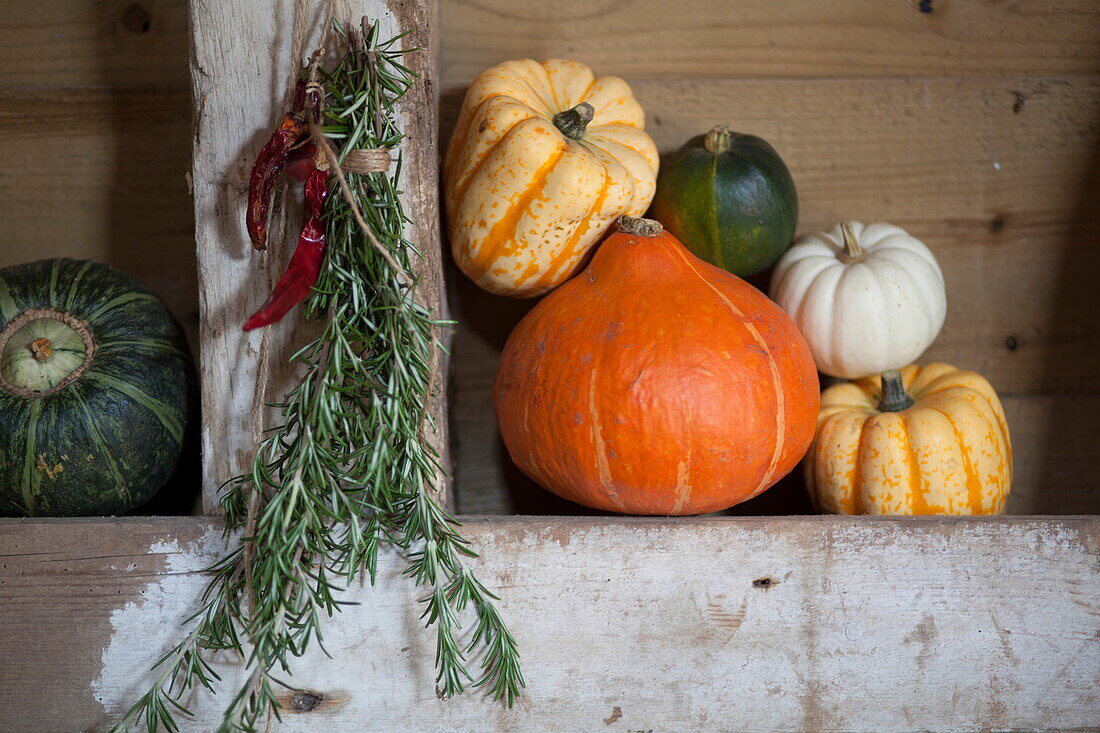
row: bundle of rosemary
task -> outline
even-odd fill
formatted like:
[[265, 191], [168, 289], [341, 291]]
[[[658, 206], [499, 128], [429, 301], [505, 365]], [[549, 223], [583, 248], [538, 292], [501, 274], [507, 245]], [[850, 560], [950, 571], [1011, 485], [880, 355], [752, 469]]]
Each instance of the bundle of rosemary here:
[[[183, 639], [158, 662], [159, 678], [112, 730], [123, 731], [143, 722], [148, 731], [177, 730], [176, 715], [191, 715], [184, 702], [199, 687], [213, 692], [220, 678], [209, 662], [212, 653], [237, 652], [248, 669], [246, 681], [227, 706], [220, 731], [254, 731], [267, 714], [279, 715], [278, 676], [291, 673], [291, 660], [320, 639], [322, 619], [341, 609], [341, 588], [366, 573], [374, 583], [378, 553], [390, 546], [408, 559], [407, 574], [425, 590], [423, 618], [436, 629], [438, 682], [442, 696], [458, 694], [471, 681], [510, 706], [524, 685], [515, 642], [494, 605], [495, 598], [461, 561], [476, 556], [458, 532], [458, 524], [428, 493], [442, 468], [425, 434], [437, 328], [452, 325], [435, 319], [414, 297], [415, 283], [405, 275], [418, 252], [402, 235], [406, 219], [400, 199], [401, 158], [391, 172], [344, 175], [347, 191], [364, 221], [360, 223], [347, 197], [334, 189], [324, 204], [328, 252], [318, 283], [306, 305], [308, 315], [326, 320], [323, 333], [291, 358], [301, 364], [305, 375], [278, 407], [282, 419], [258, 448], [250, 472], [229, 481], [223, 495], [227, 534], [242, 533], [239, 546], [209, 569], [211, 581]], [[376, 27], [364, 25], [362, 33], [333, 26], [345, 50], [336, 66], [318, 74], [324, 90], [323, 134], [342, 158], [356, 147], [398, 149], [403, 136], [395, 120], [395, 106], [417, 80], [402, 62], [399, 37], [380, 41]], [[465, 642], [459, 639], [460, 616], [470, 609], [477, 621]], [[481, 660], [476, 682], [466, 667], [470, 658]]]

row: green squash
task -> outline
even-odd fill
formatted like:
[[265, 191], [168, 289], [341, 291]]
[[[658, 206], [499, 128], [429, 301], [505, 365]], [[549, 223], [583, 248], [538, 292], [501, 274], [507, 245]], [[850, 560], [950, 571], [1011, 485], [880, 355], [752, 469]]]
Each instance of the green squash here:
[[749, 276], [772, 266], [792, 242], [797, 223], [798, 209], [796, 190], [788, 168], [776, 152], [766, 141], [754, 136], [728, 132], [728, 126], [722, 125], [689, 141], [661, 168], [650, 216], [658, 220], [696, 255], [708, 262], [740, 276]]
[[195, 398], [195, 376], [183, 331], [160, 299], [132, 278], [103, 263], [54, 258], [0, 269], [0, 514], [32, 516], [117, 515], [142, 504], [167, 482], [179, 461]]

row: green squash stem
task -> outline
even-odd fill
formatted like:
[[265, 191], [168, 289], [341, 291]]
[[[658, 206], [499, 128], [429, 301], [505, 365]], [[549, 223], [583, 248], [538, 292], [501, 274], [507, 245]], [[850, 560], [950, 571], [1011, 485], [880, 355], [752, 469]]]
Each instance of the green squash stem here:
[[624, 215], [620, 217], [617, 223], [617, 227], [619, 232], [635, 236], [646, 237], [653, 237], [659, 235], [664, 229], [663, 225], [659, 222], [655, 220], [638, 217], [633, 217]]
[[[31, 308], [16, 316], [0, 332], [0, 390], [32, 399], [53, 394], [79, 378], [90, 366], [97, 348], [88, 323], [68, 313], [52, 308]], [[34, 329], [36, 322], [55, 321], [63, 325], [60, 331], [68, 331], [72, 339], [83, 341], [84, 352], [82, 358], [73, 354], [72, 344], [66, 345], [70, 338], [63, 335], [55, 328], [53, 333], [58, 341], [45, 336], [35, 338], [19, 337], [25, 328]], [[56, 371], [42, 383], [39, 370], [21, 371], [13, 355], [29, 352], [36, 363], [45, 364], [52, 361], [52, 369]], [[55, 347], [63, 349], [62, 359], [55, 351]]]
[[898, 370], [888, 370], [881, 375], [882, 391], [882, 397], [877, 407], [880, 412], [899, 412], [912, 406], [913, 400], [905, 390], [902, 378]]
[[562, 134], [573, 140], [580, 140], [583, 136], [587, 126], [594, 116], [594, 109], [592, 105], [586, 102], [582, 102], [572, 108], [557, 114], [552, 118], [552, 122]]
[[728, 152], [731, 147], [731, 135], [728, 124], [720, 124], [711, 129], [706, 136], [704, 146], [707, 151], [713, 154], [718, 154]]
[[29, 349], [36, 360], [40, 362], [49, 360], [53, 354], [52, 343], [50, 339], [46, 338], [37, 338], [29, 345]]

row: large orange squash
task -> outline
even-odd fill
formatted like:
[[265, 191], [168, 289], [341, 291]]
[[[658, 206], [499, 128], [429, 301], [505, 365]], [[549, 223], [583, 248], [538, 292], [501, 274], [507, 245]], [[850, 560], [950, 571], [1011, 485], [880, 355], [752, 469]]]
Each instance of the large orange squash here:
[[765, 491], [798, 463], [812, 440], [819, 399], [817, 375], [808, 346], [784, 311], [746, 282], [695, 257], [654, 221], [624, 217], [618, 229], [603, 242], [585, 271], [550, 294], [519, 323], [506, 344], [495, 380], [494, 401], [502, 436], [515, 463], [534, 480], [557, 495], [590, 507], [632, 514], [683, 515], [721, 510]]
[[509, 60], [482, 73], [469, 88], [444, 160], [444, 197], [452, 252], [457, 265], [480, 286], [495, 293], [519, 297], [538, 296], [568, 279], [579, 268], [586, 253], [621, 214], [642, 215], [655, 193], [658, 153], [644, 129], [644, 114], [624, 80], [614, 76], [596, 78], [586, 65], [554, 58], [541, 64], [532, 60]]
[[824, 392], [816, 437], [804, 463], [805, 478], [813, 500], [821, 511], [843, 514], [936, 515], [1001, 514], [1004, 510], [1012, 479], [1012, 449], [1002, 405], [990, 384], [980, 375], [938, 362], [921, 367], [915, 366], [831, 387]]

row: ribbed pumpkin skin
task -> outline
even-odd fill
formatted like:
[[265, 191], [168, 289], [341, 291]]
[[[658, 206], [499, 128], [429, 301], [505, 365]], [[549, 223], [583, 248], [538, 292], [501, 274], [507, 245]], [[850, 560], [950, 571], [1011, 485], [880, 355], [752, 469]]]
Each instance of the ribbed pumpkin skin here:
[[1012, 481], [1012, 448], [1003, 408], [991, 385], [980, 375], [941, 363], [933, 363], [921, 368], [914, 365], [899, 371], [914, 405], [900, 412], [880, 412], [877, 407], [882, 390], [879, 376], [832, 386], [823, 393], [816, 438], [803, 466], [812, 499], [821, 511], [842, 514], [911, 515], [983, 515], [1003, 513]]
[[494, 401], [503, 440], [517, 466], [550, 492], [586, 506], [629, 514], [686, 515], [720, 510], [751, 498], [772, 485], [796, 465], [811, 442], [819, 400], [817, 376], [809, 350], [787, 315], [749, 284], [694, 257], [667, 232], [650, 238], [615, 232], [600, 247], [586, 270], [546, 297], [519, 323], [507, 342], [495, 380]]
[[729, 151], [713, 154], [704, 147], [706, 135], [694, 137], [662, 168], [651, 213], [692, 252], [707, 262], [740, 276], [752, 275], [773, 265], [792, 243], [798, 219], [798, 204], [795, 186], [787, 167], [771, 145], [756, 136], [731, 133]]
[[68, 516], [120, 514], [145, 502], [167, 481], [179, 459], [195, 389], [193, 367], [182, 330], [159, 299], [132, 278], [102, 263], [56, 258], [0, 269], [0, 329], [28, 308], [54, 308], [87, 322], [98, 348], [87, 371], [70, 384], [47, 396], [30, 398], [0, 387], [0, 512], [7, 515]]
[[[659, 159], [655, 145], [644, 131], [644, 112], [623, 80], [614, 76], [595, 77], [587, 65], [555, 58], [542, 63], [526, 59], [505, 62], [482, 73], [469, 88], [444, 160], [444, 199], [453, 258], [465, 274], [487, 291], [515, 297], [537, 297], [574, 275], [589, 250], [621, 214], [642, 215], [652, 201]], [[594, 106], [594, 116], [578, 141], [564, 136], [551, 119], [583, 102]]]

